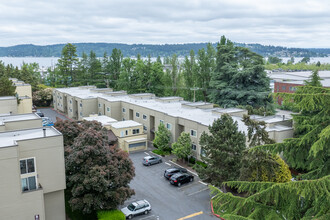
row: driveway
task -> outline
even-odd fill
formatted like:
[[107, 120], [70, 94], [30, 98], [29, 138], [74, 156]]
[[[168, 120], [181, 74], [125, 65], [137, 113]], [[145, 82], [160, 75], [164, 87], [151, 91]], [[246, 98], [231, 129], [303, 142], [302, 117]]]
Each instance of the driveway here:
[[54, 109], [50, 108], [38, 108], [37, 110], [43, 113], [44, 113], [45, 118], [46, 117], [49, 117], [55, 124], [56, 120], [56, 117], [58, 117], [64, 120], [67, 120], [68, 118], [61, 114], [55, 111]]
[[193, 176], [195, 177], [193, 182], [177, 187], [170, 184], [168, 180], [164, 178], [163, 174], [165, 169], [176, 166], [172, 162], [166, 161], [163, 157], [163, 163], [150, 166], [146, 166], [142, 165], [142, 158], [153, 154], [149, 151], [144, 152], [130, 153], [130, 157], [134, 163], [136, 175], [130, 184], [131, 188], [135, 189], [136, 195], [125, 202], [125, 206], [131, 202], [136, 200], [145, 199], [149, 201], [152, 207], [152, 211], [147, 215], [136, 216], [134, 219], [145, 220], [172, 220], [181, 219], [201, 220], [218, 219], [211, 214], [209, 189], [206, 184], [201, 182], [197, 176]]

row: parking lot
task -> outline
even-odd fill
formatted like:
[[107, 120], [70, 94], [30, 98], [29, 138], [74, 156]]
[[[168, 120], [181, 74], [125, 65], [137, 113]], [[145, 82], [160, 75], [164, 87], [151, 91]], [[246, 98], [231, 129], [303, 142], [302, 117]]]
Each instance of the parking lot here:
[[150, 166], [146, 166], [142, 165], [142, 159], [149, 154], [152, 155], [151, 151], [131, 153], [130, 157], [134, 163], [136, 175], [130, 185], [135, 191], [137, 194], [124, 203], [125, 206], [134, 201], [144, 199], [148, 200], [151, 204], [152, 210], [148, 215], [135, 216], [134, 219], [145, 220], [174, 220], [178, 219], [182, 220], [184, 219], [199, 220], [218, 219], [211, 214], [209, 189], [206, 184], [200, 181], [198, 177], [194, 175], [194, 181], [190, 183], [184, 184], [180, 187], [171, 185], [167, 179], [165, 179], [163, 175], [166, 168], [175, 167], [175, 165], [163, 158], [163, 163]]

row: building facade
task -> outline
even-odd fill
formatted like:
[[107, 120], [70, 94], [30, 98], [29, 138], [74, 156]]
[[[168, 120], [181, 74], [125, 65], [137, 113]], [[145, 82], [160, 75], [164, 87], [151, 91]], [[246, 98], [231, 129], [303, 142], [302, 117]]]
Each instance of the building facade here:
[[[214, 108], [212, 103], [194, 103], [185, 101], [180, 97], [157, 97], [153, 94], [148, 93], [127, 95], [125, 91], [111, 92], [102, 92], [96, 93], [92, 91], [96, 88], [89, 85], [89, 87], [79, 87], [55, 89], [53, 94], [54, 98], [54, 108], [74, 119], [81, 120], [91, 114], [105, 115], [119, 121], [123, 121], [132, 120], [141, 124], [148, 140], [151, 141], [155, 138], [155, 132], [161, 122], [171, 132], [171, 143], [175, 142], [183, 131], [191, 135], [193, 155], [199, 160], [202, 150], [199, 144], [200, 135], [204, 132], [209, 132], [208, 127], [218, 118], [223, 114], [228, 114], [232, 116], [233, 120], [237, 122], [239, 130], [247, 134], [247, 128], [242, 121], [243, 114], [247, 114], [247, 110], [232, 108], [228, 109]], [[268, 130], [276, 142], [282, 142], [283, 138], [292, 135], [292, 127], [282, 127], [276, 126], [276, 129]], [[71, 115], [71, 109], [78, 109], [75, 113]], [[289, 135], [275, 135], [280, 133], [284, 133]]]

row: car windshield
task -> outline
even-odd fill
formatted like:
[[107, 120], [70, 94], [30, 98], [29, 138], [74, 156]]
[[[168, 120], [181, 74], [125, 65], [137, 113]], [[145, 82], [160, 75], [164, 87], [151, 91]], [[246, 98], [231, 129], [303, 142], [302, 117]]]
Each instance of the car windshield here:
[[130, 211], [134, 211], [135, 207], [133, 204], [131, 204], [127, 207]]

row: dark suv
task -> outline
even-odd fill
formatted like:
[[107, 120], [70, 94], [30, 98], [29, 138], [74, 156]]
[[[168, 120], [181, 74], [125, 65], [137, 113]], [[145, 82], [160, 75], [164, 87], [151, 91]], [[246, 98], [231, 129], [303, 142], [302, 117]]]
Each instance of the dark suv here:
[[170, 183], [172, 184], [180, 187], [183, 184], [188, 182], [192, 182], [194, 179], [193, 175], [186, 173], [177, 173], [173, 175], [172, 176], [170, 179]]
[[164, 176], [166, 179], [170, 179], [171, 176], [177, 173], [187, 173], [187, 170], [184, 168], [174, 167], [176, 168], [170, 168], [165, 170], [164, 175]]
[[144, 156], [142, 163], [147, 166], [154, 165], [152, 164], [157, 164], [162, 162], [162, 159], [160, 157], [156, 156], [146, 156], [145, 158]]

